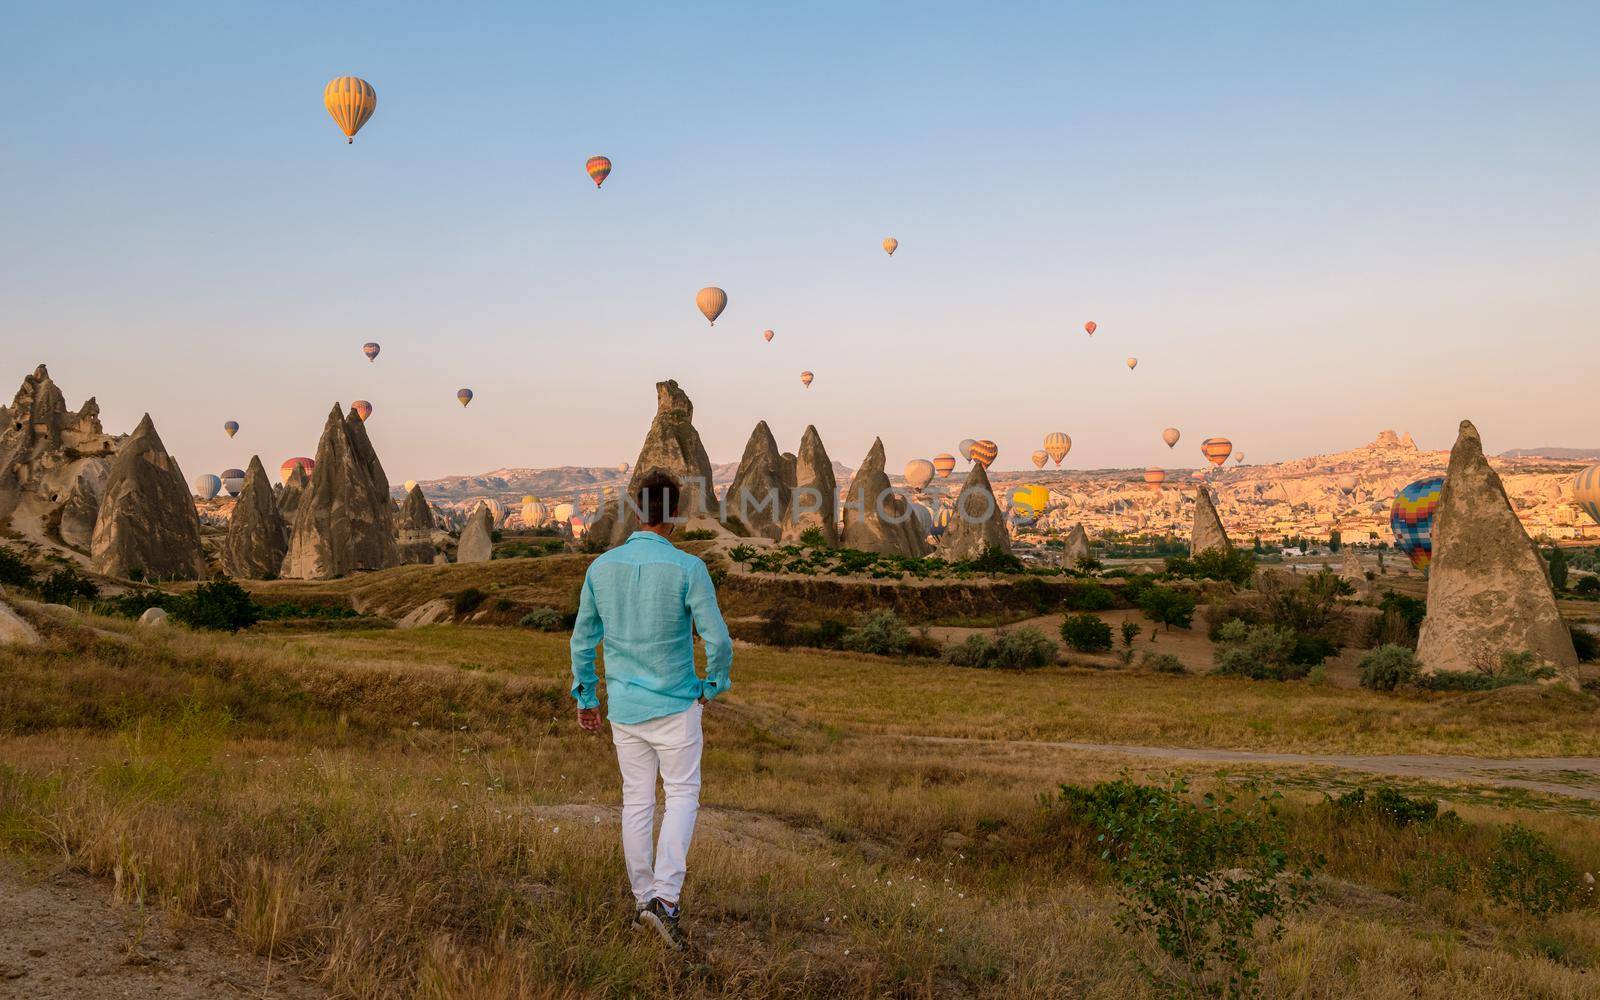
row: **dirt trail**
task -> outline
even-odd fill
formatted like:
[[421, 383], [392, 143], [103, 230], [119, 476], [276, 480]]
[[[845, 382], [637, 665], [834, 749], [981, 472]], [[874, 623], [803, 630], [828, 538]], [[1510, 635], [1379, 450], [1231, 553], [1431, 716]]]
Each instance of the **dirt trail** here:
[[1274, 764], [1339, 768], [1398, 777], [1432, 779], [1519, 788], [1592, 801], [1600, 801], [1600, 757], [1489, 758], [1440, 755], [1363, 755], [1266, 752], [1203, 748], [1157, 747], [1085, 743], [987, 739], [956, 737], [895, 737], [928, 743], [1007, 746], [1109, 754], [1155, 759], [1223, 763]]
[[223, 931], [205, 922], [187, 924], [180, 931], [168, 928], [158, 913], [146, 913], [113, 903], [106, 884], [84, 875], [35, 873], [10, 862], [0, 862], [0, 998], [27, 998], [31, 1000], [69, 1000], [158, 997], [167, 1000], [221, 1000], [232, 997], [309, 1000], [330, 995], [278, 965], [246, 952]]

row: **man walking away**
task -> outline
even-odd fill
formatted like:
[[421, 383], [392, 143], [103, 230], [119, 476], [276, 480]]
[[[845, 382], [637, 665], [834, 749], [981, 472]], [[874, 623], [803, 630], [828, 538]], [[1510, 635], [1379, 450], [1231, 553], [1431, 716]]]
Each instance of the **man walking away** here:
[[[644, 525], [622, 545], [599, 556], [588, 568], [570, 646], [579, 726], [596, 733], [601, 726], [595, 662], [597, 644], [604, 640], [609, 719], [622, 778], [622, 840], [628, 873], [636, 903], [636, 926], [654, 928], [675, 951], [685, 946], [678, 926], [680, 894], [698, 807], [703, 705], [729, 688], [732, 648], [707, 568], [701, 560], [677, 549], [670, 541], [682, 493], [678, 482], [662, 471], [644, 478], [637, 501]], [[665, 810], [658, 840], [651, 851], [658, 773], [665, 789]], [[707, 668], [704, 681], [695, 672], [692, 625], [705, 642]]]

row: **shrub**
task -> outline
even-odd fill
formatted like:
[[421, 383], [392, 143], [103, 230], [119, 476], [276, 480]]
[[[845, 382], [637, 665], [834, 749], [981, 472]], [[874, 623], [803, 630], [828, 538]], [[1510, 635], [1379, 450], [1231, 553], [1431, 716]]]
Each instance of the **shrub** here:
[[708, 529], [695, 529], [684, 532], [678, 539], [685, 542], [714, 540], [717, 537], [716, 532]]
[[1256, 602], [1236, 597], [1231, 599], [1216, 601], [1207, 605], [1203, 615], [1207, 628], [1208, 639], [1215, 642], [1223, 625], [1231, 621], [1241, 621], [1248, 625], [1258, 624], [1261, 620], [1261, 610]]
[[249, 628], [261, 620], [262, 611], [249, 592], [235, 582], [224, 576], [201, 585], [192, 592], [176, 601], [170, 612], [175, 620], [192, 628], [234, 632]]
[[1096, 582], [1072, 583], [1066, 590], [1061, 602], [1063, 607], [1068, 611], [1087, 612], [1111, 609], [1116, 603], [1114, 595], [1110, 589]]
[[1174, 625], [1186, 629], [1191, 626], [1196, 607], [1196, 598], [1192, 595], [1166, 586], [1152, 585], [1142, 591], [1138, 604], [1147, 618], [1170, 629]]
[[1581, 577], [1572, 587], [1573, 593], [1586, 596], [1592, 596], [1600, 593], [1600, 577], [1590, 575]]
[[1154, 574], [1142, 574], [1136, 573], [1125, 576], [1122, 591], [1123, 596], [1132, 606], [1138, 606], [1145, 592], [1157, 583]]
[[1046, 581], [1037, 576], [1022, 576], [1012, 584], [1012, 591], [1019, 599], [1032, 607], [1037, 613], [1044, 614], [1050, 611], [1055, 602], [1055, 597], [1051, 587]]
[[799, 638], [799, 644], [832, 649], [841, 648], [845, 637], [850, 631], [849, 626], [841, 620], [829, 618], [822, 621], [813, 629], [806, 630]]
[[1490, 896], [1496, 903], [1514, 906], [1529, 915], [1539, 917], [1570, 908], [1577, 900], [1578, 877], [1574, 867], [1559, 855], [1541, 836], [1519, 823], [1504, 830], [1486, 871], [1485, 884]]
[[1341, 639], [1344, 628], [1344, 610], [1339, 598], [1351, 592], [1351, 586], [1327, 569], [1299, 581], [1293, 580], [1283, 574], [1265, 575], [1258, 586], [1262, 596], [1262, 620], [1300, 634], [1321, 636], [1331, 641]]
[[1256, 561], [1251, 551], [1237, 549], [1209, 549], [1188, 557], [1175, 557], [1166, 559], [1166, 571], [1169, 576], [1219, 580], [1242, 586], [1248, 585], [1255, 573]]
[[1146, 653], [1140, 663], [1154, 672], [1168, 674], [1186, 674], [1187, 670], [1175, 655], [1163, 653]]
[[1019, 573], [1025, 569], [1018, 557], [1001, 549], [997, 545], [986, 549], [981, 555], [965, 564], [966, 568], [973, 572], [992, 574]]
[[1024, 628], [1019, 630], [998, 632], [992, 639], [978, 634], [968, 636], [966, 640], [947, 651], [946, 658], [954, 665], [981, 668], [1024, 669], [1046, 666], [1055, 661], [1057, 645], [1035, 629]]
[[453, 594], [452, 601], [453, 612], [458, 616], [467, 615], [474, 611], [487, 599], [488, 595], [483, 591], [473, 586]]
[[566, 626], [565, 617], [556, 609], [548, 607], [535, 607], [521, 617], [518, 622], [519, 626], [545, 632], [555, 632], [564, 630]]
[[1095, 615], [1086, 612], [1074, 615], [1069, 615], [1060, 626], [1061, 638], [1072, 648], [1080, 652], [1094, 652], [1110, 650], [1112, 644], [1112, 634], [1110, 625]]
[[845, 649], [856, 652], [890, 656], [904, 655], [909, 647], [911, 638], [909, 631], [893, 611], [883, 610], [864, 617], [842, 637], [842, 644]]
[[791, 612], [788, 605], [780, 603], [772, 608], [763, 620], [759, 629], [759, 637], [762, 644], [779, 647], [788, 647], [795, 644], [796, 636], [791, 621]]
[[1231, 622], [1223, 627], [1214, 657], [1218, 674], [1261, 680], [1289, 680], [1304, 677], [1310, 668], [1306, 665], [1293, 662], [1296, 637], [1292, 631], [1273, 625], [1246, 626], [1241, 622]]
[[1131, 647], [1139, 635], [1142, 631], [1142, 627], [1138, 623], [1131, 621], [1123, 621], [1120, 628], [1123, 644], [1126, 647]]
[[78, 599], [93, 600], [99, 596], [99, 587], [93, 580], [81, 575], [74, 567], [66, 566], [57, 569], [37, 584], [37, 592], [44, 603], [69, 604]]
[[1336, 813], [1347, 815], [1362, 814], [1373, 816], [1392, 826], [1402, 828], [1410, 825], [1432, 823], [1440, 817], [1438, 800], [1418, 797], [1409, 797], [1392, 786], [1380, 785], [1369, 795], [1365, 787], [1357, 788], [1331, 800]]
[[1420, 666], [1413, 652], [1404, 646], [1387, 643], [1368, 653], [1360, 662], [1360, 686], [1379, 691], [1394, 691], [1399, 687], [1414, 684], [1420, 673]]
[[0, 585], [14, 587], [31, 588], [34, 584], [34, 570], [26, 561], [9, 548], [0, 546]]
[[1558, 547], [1553, 547], [1546, 552], [1549, 574], [1553, 587], [1558, 591], [1566, 590], [1569, 574], [1568, 561], [1563, 551]]
[[800, 546], [804, 548], [825, 548], [827, 544], [826, 537], [820, 527], [813, 527], [803, 530], [799, 537]]
[[1592, 662], [1600, 658], [1600, 638], [1585, 629], [1569, 625], [1573, 646], [1580, 662]]

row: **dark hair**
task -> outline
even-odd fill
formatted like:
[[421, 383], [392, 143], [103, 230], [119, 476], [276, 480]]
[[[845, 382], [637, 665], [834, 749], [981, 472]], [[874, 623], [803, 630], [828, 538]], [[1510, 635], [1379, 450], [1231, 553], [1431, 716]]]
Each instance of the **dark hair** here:
[[639, 486], [638, 503], [644, 523], [652, 527], [660, 525], [676, 517], [679, 509], [682, 490], [677, 480], [666, 472], [657, 470], [647, 474]]

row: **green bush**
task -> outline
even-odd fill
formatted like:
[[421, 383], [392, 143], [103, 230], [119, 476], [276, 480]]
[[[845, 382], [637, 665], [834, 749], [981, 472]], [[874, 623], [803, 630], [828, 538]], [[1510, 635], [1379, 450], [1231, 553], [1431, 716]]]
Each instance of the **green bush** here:
[[0, 546], [0, 585], [12, 587], [30, 588], [34, 586], [34, 570], [25, 560], [7, 547]]
[[1585, 596], [1592, 596], [1600, 593], [1600, 577], [1589, 575], [1579, 578], [1572, 588], [1573, 593]]
[[202, 584], [189, 594], [181, 596], [170, 610], [171, 616], [180, 623], [193, 628], [233, 632], [252, 627], [261, 619], [261, 608], [244, 588], [226, 577], [221, 577], [211, 582]]
[[545, 632], [555, 632], [564, 630], [566, 626], [565, 616], [555, 609], [548, 607], [535, 607], [521, 617], [518, 622], [519, 626]]
[[488, 595], [480, 589], [474, 587], [470, 587], [458, 592], [452, 596], [452, 605], [455, 615], [460, 616], [468, 614], [474, 611], [487, 599]]
[[1137, 638], [1142, 633], [1142, 628], [1138, 623], [1131, 621], [1122, 621], [1120, 629], [1123, 645], [1131, 648]]
[[906, 653], [911, 642], [910, 632], [893, 611], [883, 610], [864, 617], [842, 637], [842, 644], [845, 649], [856, 652], [890, 656], [900, 656]]
[[37, 584], [37, 591], [41, 600], [46, 603], [69, 604], [78, 599], [93, 600], [99, 597], [99, 587], [94, 581], [80, 574], [74, 567], [65, 566], [57, 569]]
[[1158, 673], [1179, 675], [1187, 673], [1186, 669], [1178, 658], [1172, 654], [1160, 653], [1146, 653], [1142, 659], [1141, 664], [1151, 670]]
[[1110, 650], [1112, 643], [1112, 631], [1110, 625], [1095, 615], [1086, 612], [1074, 615], [1069, 615], [1060, 626], [1061, 638], [1072, 648], [1080, 652], [1097, 652]]
[[1056, 660], [1057, 645], [1035, 629], [1023, 628], [1017, 630], [999, 632], [992, 638], [977, 634], [969, 636], [961, 643], [951, 647], [946, 654], [947, 660], [954, 665], [981, 668], [1026, 669], [1047, 666]]
[[968, 561], [964, 564], [965, 568], [973, 572], [991, 574], [1021, 573], [1025, 568], [1018, 557], [995, 546], [991, 546], [976, 558]]
[[1373, 816], [1390, 825], [1401, 828], [1417, 824], [1431, 823], [1440, 818], [1438, 800], [1418, 797], [1409, 797], [1392, 786], [1380, 785], [1369, 796], [1367, 788], [1360, 787], [1331, 800], [1336, 813], [1345, 815], [1362, 814]]
[[686, 542], [712, 540], [717, 537], [716, 532], [708, 529], [695, 529], [684, 532], [678, 540]]
[[1293, 662], [1296, 637], [1292, 631], [1273, 625], [1248, 626], [1241, 622], [1230, 622], [1220, 630], [1219, 643], [1214, 653], [1217, 674], [1259, 680], [1289, 680], [1304, 677], [1309, 670], [1309, 665]]
[[1393, 691], [1402, 686], [1408, 686], [1415, 683], [1420, 673], [1420, 666], [1413, 652], [1404, 646], [1388, 644], [1369, 652], [1360, 662], [1360, 686], [1379, 691]]
[[1485, 878], [1485, 884], [1490, 896], [1496, 903], [1513, 906], [1529, 915], [1539, 917], [1571, 908], [1578, 899], [1579, 878], [1574, 867], [1557, 853], [1540, 835], [1520, 824], [1515, 824], [1502, 832], [1500, 842], [1491, 858]]
[[1061, 603], [1067, 611], [1088, 612], [1106, 610], [1115, 606], [1115, 596], [1110, 589], [1096, 582], [1085, 582], [1068, 585]]
[[1192, 594], [1159, 585], [1151, 585], [1141, 593], [1138, 603], [1145, 616], [1155, 623], [1166, 626], [1170, 630], [1172, 626], [1188, 629], [1192, 624], [1197, 602]]
[[1256, 560], [1250, 551], [1237, 549], [1209, 549], [1188, 557], [1174, 557], [1166, 559], [1166, 572], [1168, 576], [1219, 580], [1242, 586], [1249, 584], [1255, 574]]
[[806, 548], [823, 548], [827, 546], [826, 536], [820, 527], [813, 527], [803, 530], [799, 537], [800, 546]]
[[1578, 658], [1582, 662], [1593, 662], [1600, 658], [1600, 639], [1587, 630], [1576, 626], [1569, 626], [1573, 645]]

